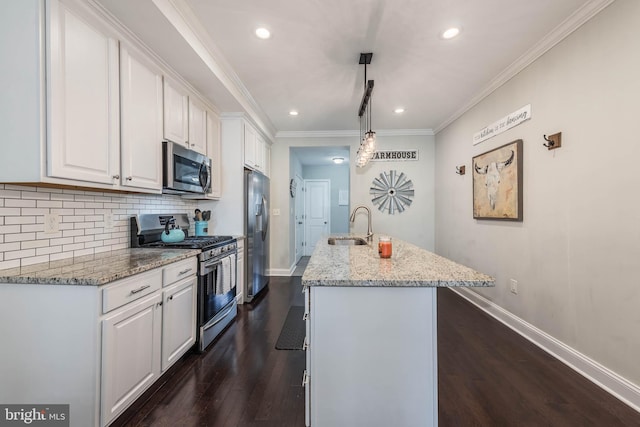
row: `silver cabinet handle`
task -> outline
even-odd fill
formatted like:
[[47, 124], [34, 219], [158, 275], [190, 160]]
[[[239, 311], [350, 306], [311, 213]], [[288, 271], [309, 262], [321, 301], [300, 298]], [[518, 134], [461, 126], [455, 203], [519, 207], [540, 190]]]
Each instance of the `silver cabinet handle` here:
[[173, 300], [173, 295], [172, 295], [168, 297], [167, 301]]
[[179, 272], [179, 275], [183, 275], [193, 270], [191, 269], [193, 268], [190, 268], [183, 270]]
[[306, 351], [309, 347], [308, 337], [305, 337], [303, 344], [303, 350], [305, 350]]
[[150, 288], [151, 285], [144, 285], [137, 289], [131, 290], [131, 295], [136, 294], [148, 288]]
[[306, 369], [303, 374], [302, 386], [304, 386], [308, 384], [309, 383], [310, 375], [309, 377], [308, 373]]
[[125, 180], [129, 181], [132, 181], [132, 177], [130, 176], [125, 178], [127, 179]]
[[115, 179], [119, 179], [120, 177], [120, 175], [113, 175], [112, 178]]

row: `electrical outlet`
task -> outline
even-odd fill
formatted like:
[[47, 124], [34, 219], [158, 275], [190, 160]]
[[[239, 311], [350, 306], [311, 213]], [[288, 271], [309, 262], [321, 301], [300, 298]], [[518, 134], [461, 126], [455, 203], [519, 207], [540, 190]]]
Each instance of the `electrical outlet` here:
[[58, 213], [48, 213], [44, 215], [44, 233], [49, 234], [57, 233], [59, 230], [59, 225], [60, 219]]
[[273, 215], [275, 216], [279, 216], [280, 214], [280, 209], [273, 209]]
[[110, 212], [104, 214], [104, 225], [106, 230], [110, 230], [113, 229], [114, 225], [114, 223], [113, 214]]
[[516, 294], [518, 293], [518, 284], [517, 280], [513, 279], [510, 279], [510, 289], [511, 293]]

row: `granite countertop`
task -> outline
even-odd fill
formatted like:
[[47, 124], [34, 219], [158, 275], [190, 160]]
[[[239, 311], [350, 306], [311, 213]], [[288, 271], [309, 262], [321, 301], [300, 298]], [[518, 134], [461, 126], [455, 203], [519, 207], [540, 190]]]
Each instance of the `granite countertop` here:
[[[302, 277], [302, 284], [308, 286], [342, 286], [375, 287], [452, 287], [460, 286], [479, 287], [495, 287], [494, 278], [457, 263], [411, 244], [392, 237], [393, 249], [391, 258], [385, 259], [380, 258], [378, 252], [378, 235], [374, 235], [373, 240], [369, 245], [328, 245], [326, 235], [319, 240]], [[345, 236], [363, 237], [355, 235], [340, 235]]]
[[184, 259], [198, 255], [201, 250], [173, 249], [161, 248], [157, 249], [143, 248], [132, 248], [66, 259], [11, 269], [0, 270], [0, 283], [70, 285], [84, 285], [99, 286]]

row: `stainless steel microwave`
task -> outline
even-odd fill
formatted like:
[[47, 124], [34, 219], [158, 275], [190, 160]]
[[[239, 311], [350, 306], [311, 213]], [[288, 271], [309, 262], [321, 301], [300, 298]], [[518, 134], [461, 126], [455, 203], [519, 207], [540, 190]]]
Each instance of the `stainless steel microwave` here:
[[181, 145], [168, 141], [163, 141], [163, 192], [178, 194], [187, 192], [204, 194], [209, 191], [211, 184], [211, 159], [195, 151], [186, 148]]

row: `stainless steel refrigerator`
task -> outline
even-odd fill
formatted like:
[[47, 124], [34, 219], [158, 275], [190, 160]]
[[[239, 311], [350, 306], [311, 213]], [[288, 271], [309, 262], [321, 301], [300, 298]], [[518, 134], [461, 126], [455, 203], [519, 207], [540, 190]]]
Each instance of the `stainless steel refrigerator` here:
[[244, 226], [244, 230], [247, 237], [246, 248], [245, 276], [247, 280], [246, 301], [250, 302], [267, 286], [269, 279], [267, 275], [267, 270], [269, 263], [269, 189], [270, 183], [268, 178], [257, 171], [245, 170], [245, 200], [246, 206]]

